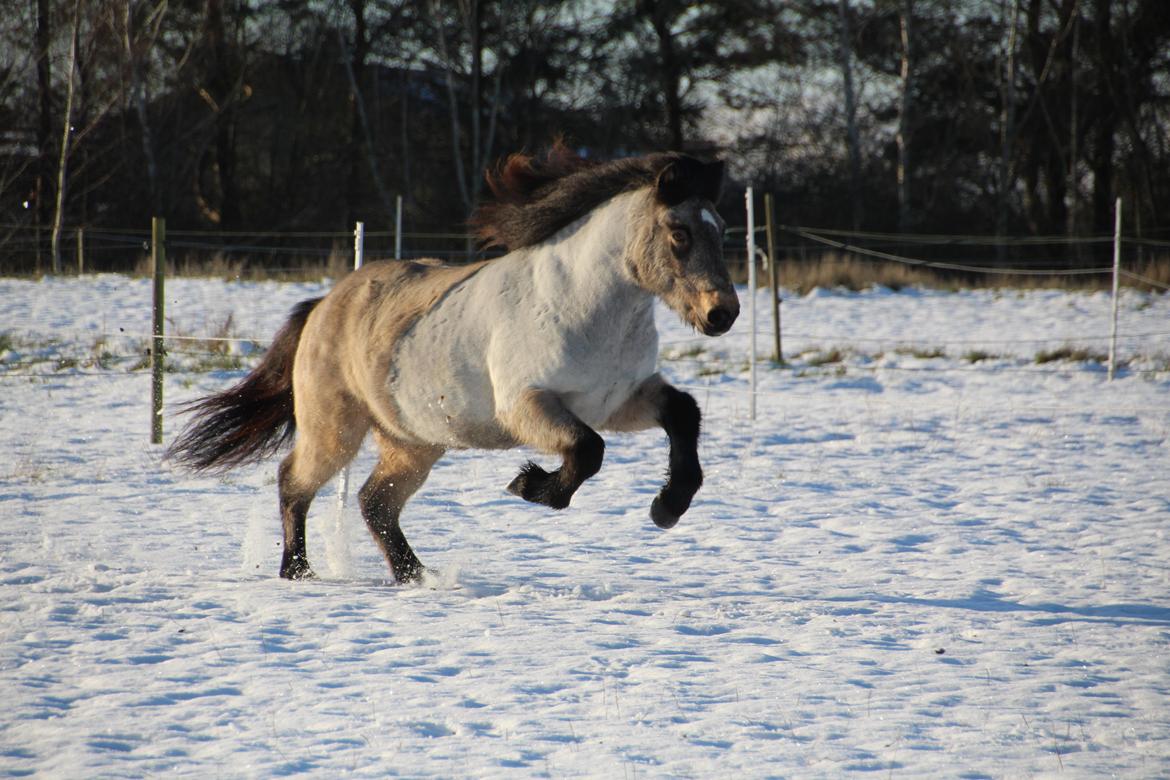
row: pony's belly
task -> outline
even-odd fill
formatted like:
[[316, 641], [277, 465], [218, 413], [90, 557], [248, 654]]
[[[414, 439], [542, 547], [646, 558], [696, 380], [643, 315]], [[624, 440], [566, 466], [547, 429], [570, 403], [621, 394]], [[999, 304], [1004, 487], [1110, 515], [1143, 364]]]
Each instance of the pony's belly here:
[[636, 392], [641, 385], [655, 373], [656, 357], [656, 342], [648, 342], [642, 349], [570, 366], [559, 376], [549, 382], [548, 387], [556, 391], [569, 410], [585, 423], [595, 429], [602, 427]]
[[637, 389], [649, 375], [644, 377], [603, 380], [588, 390], [561, 393], [561, 397], [567, 408], [587, 425], [595, 429], [601, 428], [634, 394]]
[[398, 407], [400, 422], [409, 434], [420, 440], [454, 449], [476, 448], [485, 449], [496, 449], [513, 447], [518, 443], [496, 420], [490, 385], [474, 382], [456, 382], [450, 381], [420, 382], [391, 380], [390, 389]]

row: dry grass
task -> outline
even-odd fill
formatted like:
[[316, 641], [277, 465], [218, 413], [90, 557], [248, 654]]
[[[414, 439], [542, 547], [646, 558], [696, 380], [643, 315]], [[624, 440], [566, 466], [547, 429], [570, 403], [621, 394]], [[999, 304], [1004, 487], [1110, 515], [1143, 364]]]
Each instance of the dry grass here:
[[880, 286], [898, 290], [906, 287], [951, 288], [957, 286], [953, 279], [949, 279], [931, 270], [902, 264], [869, 261], [832, 253], [813, 260], [800, 260], [782, 261], [779, 266], [779, 282], [782, 287], [803, 295], [817, 288], [842, 288], [856, 291]]
[[[879, 287], [897, 290], [910, 287], [951, 290], [966, 288], [1027, 289], [1107, 290], [1111, 284], [1110, 274], [1033, 276], [959, 273], [859, 257], [855, 255], [830, 250], [819, 254], [811, 253], [802, 258], [780, 257], [779, 280], [782, 287], [801, 296], [817, 288], [859, 291]], [[311, 256], [255, 259], [217, 252], [190, 252], [168, 260], [167, 275], [254, 281], [269, 279], [284, 281], [304, 281], [341, 278], [353, 268], [351, 248], [338, 244], [327, 257]], [[1151, 291], [1170, 290], [1170, 253], [1128, 262], [1125, 267], [1144, 279], [1122, 276], [1122, 286]], [[747, 271], [743, 256], [736, 257], [729, 252], [728, 259], [734, 281], [742, 284], [747, 282]], [[143, 253], [135, 264], [133, 274], [141, 276], [151, 275], [151, 257]], [[768, 269], [760, 267], [757, 276], [760, 286], [768, 284]]]
[[1170, 256], [1141, 261], [1135, 270], [1136, 274], [1144, 278], [1144, 281], [1131, 278], [1125, 280], [1126, 284], [1141, 289], [1155, 291], [1165, 291], [1170, 289]]
[[[778, 267], [780, 286], [802, 296], [817, 288], [833, 289], [840, 288], [855, 291], [883, 287], [895, 290], [911, 287], [952, 290], [961, 288], [1101, 290], [1110, 288], [1111, 275], [1055, 275], [963, 274], [897, 263], [866, 259], [836, 252], [827, 252], [807, 259], [782, 258]], [[1156, 291], [1170, 289], [1170, 255], [1142, 261], [1135, 272], [1149, 282], [1123, 276], [1122, 284], [1127, 287]], [[746, 282], [746, 272], [741, 259], [734, 275], [739, 282]], [[760, 285], [767, 284], [767, 271], [761, 268], [757, 275]]]
[[1058, 361], [1091, 362], [1102, 364], [1107, 363], [1108, 357], [1106, 353], [1081, 347], [1064, 346], [1056, 349], [1041, 351], [1036, 354], [1035, 359], [1036, 364], [1044, 364]]
[[[168, 257], [166, 273], [168, 277], [177, 276], [193, 278], [216, 278], [228, 281], [314, 281], [326, 278], [338, 279], [348, 273], [353, 267], [352, 252], [336, 246], [325, 260], [315, 257], [289, 257], [281, 259], [279, 268], [272, 260], [258, 261], [236, 256], [228, 256], [221, 252], [206, 254], [190, 252], [179, 258]], [[137, 260], [132, 273], [136, 276], [151, 276], [153, 272], [152, 257], [144, 255]]]

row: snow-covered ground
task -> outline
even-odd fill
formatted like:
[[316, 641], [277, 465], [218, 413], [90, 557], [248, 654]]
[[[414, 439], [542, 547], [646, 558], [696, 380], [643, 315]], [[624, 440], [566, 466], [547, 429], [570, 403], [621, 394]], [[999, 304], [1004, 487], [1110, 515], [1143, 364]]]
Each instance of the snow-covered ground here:
[[[512, 776], [666, 777], [1167, 777], [1170, 765], [1170, 297], [1125, 292], [1120, 319], [1124, 368], [1113, 383], [1092, 356], [1107, 351], [1109, 297], [1071, 292], [825, 292], [783, 301], [787, 367], [760, 366], [757, 420], [748, 420], [746, 314], [727, 338], [705, 341], [662, 311], [663, 371], [695, 394], [705, 412], [705, 486], [678, 528], [660, 532], [646, 516], [667, 459], [661, 433], [609, 437], [606, 465], [562, 514], [524, 503], [503, 490], [528, 453], [451, 453], [403, 516], [408, 538], [436, 574], [421, 587], [394, 587], [351, 501], [342, 514], [328, 490], [313, 507], [309, 544], [319, 581], [289, 583], [280, 579], [273, 461], [219, 480], [178, 473], [149, 442], [149, 376], [135, 371], [149, 327], [149, 280], [100, 276], [0, 284], [0, 775], [45, 777]], [[178, 279], [168, 286], [169, 331], [190, 336], [240, 336], [265, 344], [293, 304], [326, 286]], [[256, 350], [233, 342], [176, 342], [165, 390], [169, 406], [227, 385], [233, 360], [250, 363]], [[766, 302], [761, 296], [759, 353], [770, 351]], [[354, 465], [355, 484], [373, 464], [368, 451]]]

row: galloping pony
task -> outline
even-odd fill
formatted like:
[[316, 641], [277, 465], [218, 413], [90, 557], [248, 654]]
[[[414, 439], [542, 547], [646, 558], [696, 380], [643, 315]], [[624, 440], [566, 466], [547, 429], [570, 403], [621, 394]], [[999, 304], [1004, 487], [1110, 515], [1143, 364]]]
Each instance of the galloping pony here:
[[513, 155], [486, 175], [495, 200], [475, 212], [471, 222], [484, 245], [504, 247], [507, 255], [465, 265], [394, 261], [372, 262], [343, 278], [325, 297], [299, 303], [258, 366], [234, 387], [188, 405], [193, 418], [168, 450], [168, 456], [197, 471], [221, 472], [264, 457], [295, 441], [279, 468], [279, 499], [284, 539], [280, 576], [291, 579], [312, 577], [306, 550], [306, 515], [317, 490], [352, 460], [370, 431], [380, 460], [359, 492], [361, 512], [398, 582], [417, 580], [425, 571], [399, 527], [402, 509], [447, 449], [501, 449], [524, 445], [561, 459], [561, 465], [551, 472], [529, 461], [506, 489], [523, 499], [561, 510], [603, 463], [604, 442], [597, 430], [626, 432], [661, 427], [669, 437], [669, 475], [649, 511], [657, 526], [670, 529], [687, 510], [703, 479], [697, 452], [701, 413], [692, 396], [671, 386], [656, 371], [658, 340], [652, 309], [656, 296], [705, 336], [722, 335], [740, 312], [737, 296], [722, 257], [723, 221], [715, 210], [724, 165], [673, 152], [593, 163], [558, 143], [541, 156]]

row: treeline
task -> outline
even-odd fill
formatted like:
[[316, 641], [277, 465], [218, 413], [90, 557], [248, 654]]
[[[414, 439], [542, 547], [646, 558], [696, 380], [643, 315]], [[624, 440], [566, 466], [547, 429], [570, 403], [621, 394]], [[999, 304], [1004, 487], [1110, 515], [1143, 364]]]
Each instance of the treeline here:
[[48, 270], [61, 262], [71, 228], [146, 228], [152, 215], [164, 215], [172, 229], [213, 229], [225, 232], [342, 231], [358, 220], [386, 231], [401, 195], [410, 231], [457, 231], [482, 194], [482, 168], [513, 150], [537, 150], [560, 134], [589, 154], [605, 157], [671, 148], [722, 156], [732, 164], [725, 214], [739, 222], [744, 184], [775, 193], [782, 221], [831, 228], [949, 234], [1095, 236], [1111, 232], [1114, 198], [1126, 199], [1128, 234], [1170, 240], [1170, 3], [1165, 0], [604, 0], [344, 0], [11, 0], [0, 36], [0, 271]]

